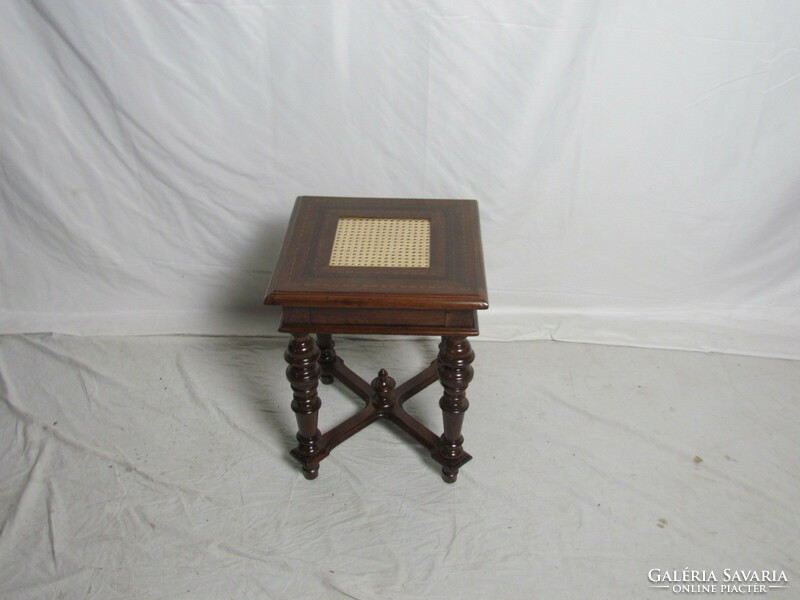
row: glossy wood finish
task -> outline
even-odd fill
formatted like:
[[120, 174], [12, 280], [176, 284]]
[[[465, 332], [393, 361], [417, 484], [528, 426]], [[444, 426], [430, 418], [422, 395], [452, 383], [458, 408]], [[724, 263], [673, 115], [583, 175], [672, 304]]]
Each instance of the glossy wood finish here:
[[280, 331], [290, 333], [310, 331], [329, 334], [338, 333], [388, 334], [393, 335], [427, 335], [440, 336], [450, 334], [469, 336], [478, 335], [478, 323], [476, 310], [455, 311], [415, 309], [330, 308], [318, 307], [284, 307]]
[[[314, 438], [312, 452], [302, 445], [312, 433], [310, 421], [304, 435], [298, 434], [298, 441], [303, 441], [291, 454], [302, 463], [304, 475], [309, 478], [316, 477], [320, 462], [337, 446], [377, 420], [383, 418], [399, 427], [427, 449], [433, 459], [442, 466], [443, 479], [449, 483], [456, 481], [458, 469], [472, 458], [462, 447], [463, 439], [460, 433], [467, 402], [463, 392], [472, 372], [466, 361], [471, 361], [471, 350], [466, 355], [460, 349], [464, 347], [459, 340], [466, 342], [465, 338], [456, 338], [451, 342], [444, 338], [439, 355], [429, 366], [417, 375], [399, 386], [385, 369], [381, 369], [370, 384], [348, 368], [340, 357], [334, 355], [332, 360], [322, 363], [322, 378], [328, 376], [339, 381], [365, 402], [364, 408], [332, 429]], [[409, 414], [403, 406], [410, 398], [439, 380], [448, 382], [441, 403], [445, 425], [445, 434], [438, 436]], [[319, 342], [322, 347], [333, 341], [323, 337]]]
[[287, 363], [286, 375], [293, 391], [292, 409], [295, 413], [298, 427], [297, 439], [298, 447], [291, 452], [303, 465], [303, 472], [307, 479], [317, 478], [318, 471], [316, 458], [319, 454], [319, 442], [321, 434], [318, 428], [318, 414], [321, 404], [317, 391], [321, 370], [318, 361], [320, 354], [313, 337], [307, 334], [294, 334], [284, 357]]
[[336, 360], [335, 343], [331, 334], [317, 334], [317, 343], [321, 353], [320, 356], [320, 361], [322, 372], [321, 379], [322, 383], [327, 384], [333, 383], [333, 378], [327, 371], [327, 367]]
[[[299, 197], [296, 202], [278, 262], [264, 303], [286, 306], [319, 307], [463, 310], [473, 311], [488, 308], [488, 298], [484, 274], [477, 201], [471, 200]], [[338, 221], [341, 217], [430, 219], [431, 225], [430, 268], [367, 267], [331, 267], [329, 263]]]
[[440, 451], [443, 458], [449, 462], [442, 469], [444, 480], [450, 482], [456, 480], [459, 467], [469, 459], [462, 446], [464, 440], [461, 431], [465, 413], [469, 406], [466, 394], [466, 389], [473, 376], [471, 364], [474, 360], [474, 354], [466, 337], [444, 337], [439, 347], [438, 364], [438, 376], [444, 389], [439, 405], [443, 412], [444, 432], [441, 437]]
[[[473, 373], [471, 365], [474, 356], [466, 336], [478, 335], [477, 311], [488, 308], [477, 205], [475, 200], [456, 200], [298, 197], [276, 268], [264, 303], [283, 306], [280, 330], [293, 334], [286, 355], [288, 377], [293, 391], [292, 407], [298, 421], [297, 446], [291, 453], [302, 465], [305, 477], [316, 478], [320, 462], [338, 445], [381, 417], [395, 424], [426, 448], [433, 459], [441, 465], [444, 481], [455, 482], [459, 468], [472, 458], [463, 449], [462, 424], [469, 404], [465, 392]], [[430, 223], [430, 254], [428, 267], [331, 267], [329, 261], [339, 218], [429, 219]], [[399, 386], [384, 368], [370, 383], [353, 373], [336, 353], [333, 333], [434, 335], [442, 338], [437, 358], [421, 373]], [[323, 434], [317, 426], [321, 403], [317, 392], [318, 382], [329, 384], [336, 379], [364, 401], [364, 409]], [[410, 398], [438, 380], [444, 389], [440, 402], [445, 433], [438, 436], [406, 412], [402, 405]], [[317, 334], [316, 342], [309, 333]]]

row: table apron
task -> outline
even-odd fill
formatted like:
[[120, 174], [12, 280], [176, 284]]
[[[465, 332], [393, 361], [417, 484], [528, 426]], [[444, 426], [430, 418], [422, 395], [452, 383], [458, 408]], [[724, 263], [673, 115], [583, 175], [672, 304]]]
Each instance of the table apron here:
[[399, 309], [341, 308], [309, 307], [288, 307], [284, 306], [280, 331], [292, 333], [359, 333], [464, 336], [478, 335], [477, 314], [476, 310]]

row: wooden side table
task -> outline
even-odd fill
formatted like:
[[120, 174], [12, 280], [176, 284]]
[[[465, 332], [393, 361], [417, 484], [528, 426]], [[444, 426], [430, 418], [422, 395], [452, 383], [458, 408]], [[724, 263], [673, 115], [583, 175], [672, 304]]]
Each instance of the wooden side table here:
[[[309, 197], [298, 197], [264, 303], [283, 306], [280, 331], [293, 335], [285, 355], [298, 427], [297, 446], [292, 452], [309, 480], [317, 477], [319, 464], [333, 448], [381, 417], [393, 422], [425, 447], [441, 466], [444, 481], [455, 482], [459, 468], [472, 458], [463, 449], [462, 422], [469, 404], [465, 393], [473, 374], [471, 364], [475, 356], [466, 337], [478, 335], [477, 310], [488, 309], [477, 201], [467, 200]], [[349, 369], [335, 351], [333, 334], [400, 334], [441, 336], [438, 355], [424, 371], [398, 387], [384, 368], [369, 384]], [[331, 383], [335, 378], [366, 402], [362, 410], [324, 434], [318, 430], [318, 382]], [[438, 437], [403, 409], [404, 402], [439, 379], [444, 389], [440, 402], [445, 432]]]

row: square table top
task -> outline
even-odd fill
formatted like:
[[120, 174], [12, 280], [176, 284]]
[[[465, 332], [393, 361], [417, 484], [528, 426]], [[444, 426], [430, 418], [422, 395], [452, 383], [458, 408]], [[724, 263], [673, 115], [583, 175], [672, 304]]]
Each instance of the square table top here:
[[265, 300], [266, 304], [289, 306], [322, 307], [440, 309], [476, 310], [488, 308], [477, 200], [376, 198], [351, 198], [302, 196], [297, 198], [280, 254]]

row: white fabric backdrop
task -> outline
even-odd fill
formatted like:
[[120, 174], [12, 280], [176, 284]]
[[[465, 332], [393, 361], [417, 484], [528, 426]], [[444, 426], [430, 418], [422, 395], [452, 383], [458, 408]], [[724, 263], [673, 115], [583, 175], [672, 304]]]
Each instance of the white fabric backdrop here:
[[480, 199], [492, 309], [481, 320], [486, 339], [551, 338], [800, 357], [800, 2], [677, 1], [342, 1], [213, 0], [176, 2], [9, 0], [0, 4], [2, 201], [1, 330], [79, 333], [274, 333], [277, 313], [259, 306], [294, 197], [301, 194], [372, 196], [474, 197]]

